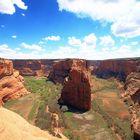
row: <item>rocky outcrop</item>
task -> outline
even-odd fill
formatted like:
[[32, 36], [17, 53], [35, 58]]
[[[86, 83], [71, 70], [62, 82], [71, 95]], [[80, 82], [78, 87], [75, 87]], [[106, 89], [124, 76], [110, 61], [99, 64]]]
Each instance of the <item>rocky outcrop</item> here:
[[[62, 60], [58, 59], [51, 60], [47, 59], [43, 59], [39, 60], [12, 60], [14, 65], [14, 69], [18, 70], [22, 76], [47, 76], [49, 75], [49, 78], [55, 82], [61, 82], [61, 84], [64, 80], [64, 78], [69, 72], [69, 68], [70, 70], [71, 64], [69, 63], [65, 63], [65, 62], [70, 60], [71, 59], [66, 59]], [[93, 74], [99, 76], [97, 77], [106, 78], [115, 77], [120, 80], [123, 81], [125, 81], [126, 77], [132, 72], [136, 72], [136, 69], [140, 68], [140, 58], [135, 58], [137, 59], [121, 59], [103, 60], [86, 60], [86, 62], [89, 68], [91, 69], [92, 73]], [[59, 63], [57, 62], [61, 62], [61, 64]], [[51, 70], [51, 74], [48, 73], [50, 73]]]
[[88, 68], [87, 63], [87, 61], [86, 60], [74, 59], [68, 59], [66, 60], [58, 61], [54, 63], [53, 68], [48, 77], [50, 80], [56, 83], [59, 82], [59, 83], [63, 83], [65, 79], [65, 76], [66, 78], [69, 74], [72, 67], [77, 66], [78, 66], [85, 69], [86, 68]]
[[124, 88], [125, 90], [125, 93], [122, 95], [124, 99], [127, 103], [128, 106], [129, 104], [129, 109], [132, 117], [131, 121], [133, 130], [134, 130], [134, 138], [135, 140], [139, 140], [140, 138], [140, 72], [131, 73], [127, 78], [126, 81]]
[[5, 102], [10, 99], [15, 99], [28, 93], [28, 92], [25, 88], [23, 84], [24, 80], [22, 76], [19, 75], [19, 72], [14, 70], [13, 67], [12, 61], [8, 60], [1, 59], [0, 62], [0, 105], [1, 105]]
[[46, 131], [44, 131], [30, 124], [20, 116], [17, 114], [4, 108], [0, 107], [0, 140], [66, 140], [68, 139], [61, 134], [59, 134], [61, 138], [58, 138], [51, 135]]
[[[90, 72], [88, 68], [85, 60], [80, 60], [76, 59], [74, 60], [68, 60], [64, 63], [65, 62], [59, 62], [61, 63], [56, 65], [60, 67], [57, 68], [61, 69], [60, 68], [64, 70], [64, 68], [67, 68], [67, 77], [65, 77], [64, 83], [62, 91], [60, 100], [59, 101], [64, 103], [65, 104], [72, 106], [78, 109], [85, 110], [89, 110], [91, 107], [91, 93]], [[63, 65], [60, 64], [62, 63]]]
[[[122, 81], [125, 81], [126, 77], [132, 72], [136, 72], [138, 68], [140, 65], [140, 59], [124, 59], [116, 60], [118, 59], [114, 60], [116, 59], [112, 60], [108, 60], [98, 61], [95, 63], [95, 62], [91, 64], [92, 66], [93, 64], [94, 68], [92, 72], [94, 74], [101, 78], [107, 78], [114, 77]], [[89, 60], [89, 66], [91, 62]]]
[[51, 70], [52, 70], [52, 66], [54, 62], [55, 64], [55, 60], [47, 60], [43, 59], [41, 60], [13, 60], [14, 69], [18, 70], [22, 76], [48, 76]]
[[12, 75], [13, 71], [13, 65], [12, 61], [7, 60], [3, 59], [0, 59], [0, 79], [5, 76], [8, 76]]

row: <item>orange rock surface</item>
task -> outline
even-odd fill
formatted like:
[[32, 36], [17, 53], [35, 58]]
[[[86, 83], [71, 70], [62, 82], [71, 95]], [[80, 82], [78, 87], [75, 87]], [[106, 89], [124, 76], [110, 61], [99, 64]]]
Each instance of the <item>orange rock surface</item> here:
[[43, 59], [45, 60], [13, 60], [14, 69], [18, 70], [20, 73], [20, 75], [25, 76], [48, 76], [48, 75], [52, 68], [52, 66], [55, 61], [56, 60], [47, 60]]
[[59, 65], [58, 63], [57, 66], [60, 66], [61, 64], [62, 63], [63, 65], [61, 68], [69, 68], [69, 73], [67, 77], [65, 77], [64, 85], [62, 91], [61, 95], [61, 99], [59, 100], [63, 101], [64, 104], [70, 105], [76, 108], [84, 110], [89, 110], [91, 107], [91, 89], [90, 72], [86, 64], [86, 61], [84, 60], [80, 60], [76, 59], [74, 60], [68, 60], [67, 63], [66, 61], [64, 66], [64, 64], [64, 62], [62, 62], [61, 61]]
[[61, 134], [59, 132], [59, 134], [61, 138], [58, 138], [53, 136], [48, 133], [50, 132], [44, 131], [30, 124], [20, 116], [17, 114], [4, 108], [0, 107], [0, 140], [67, 140], [67, 138]]
[[118, 59], [114, 60], [116, 59], [112, 60], [106, 60], [100, 61], [95, 63], [95, 61], [93, 64], [91, 63], [94, 67], [92, 73], [98, 76], [98, 77], [105, 78], [115, 77], [120, 80], [123, 81], [125, 81], [126, 77], [132, 72], [136, 72], [138, 67], [139, 65], [140, 67], [140, 63], [139, 59], [123, 59], [125, 60], [121, 59], [117, 60]]
[[125, 93], [124, 92], [123, 97], [130, 105], [131, 103], [131, 105], [130, 109], [132, 118], [131, 120], [132, 126], [134, 133], [134, 138], [135, 140], [139, 140], [140, 138], [140, 72], [135, 73], [131, 72], [133, 73], [129, 74], [126, 80], [125, 87], [124, 85]]
[[23, 84], [24, 80], [22, 76], [19, 75], [19, 72], [14, 70], [13, 67], [12, 61], [8, 60], [2, 60], [1, 58], [0, 63], [0, 67], [1, 65], [0, 72], [0, 105], [1, 105], [6, 101], [10, 99], [15, 99], [28, 93], [28, 92], [25, 88]]

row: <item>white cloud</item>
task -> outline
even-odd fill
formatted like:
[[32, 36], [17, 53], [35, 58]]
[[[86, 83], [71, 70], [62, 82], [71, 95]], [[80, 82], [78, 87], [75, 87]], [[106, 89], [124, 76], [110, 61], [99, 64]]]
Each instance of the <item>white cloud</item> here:
[[5, 25], [1, 25], [1, 28], [5, 28]]
[[59, 9], [60, 11], [65, 10], [74, 13], [79, 17], [83, 18], [84, 17], [89, 17], [93, 19], [93, 20], [97, 20], [101, 21], [102, 24], [104, 21], [112, 24], [111, 30], [114, 35], [121, 37], [125, 37], [129, 38], [133, 37], [138, 36], [140, 35], [140, 15], [139, 17], [140, 9], [140, 1], [136, 0], [86, 0], [86, 3], [85, 0], [57, 0], [59, 7]]
[[77, 37], [72, 36], [74, 37], [68, 37], [68, 44], [72, 46], [81, 46], [81, 40], [76, 38]]
[[23, 42], [21, 43], [21, 47], [27, 49], [37, 51], [43, 51], [43, 48], [41, 46], [34, 44], [30, 45]]
[[47, 40], [54, 41], [59, 41], [61, 39], [60, 36], [50, 36], [46, 37], [42, 40], [44, 40], [49, 41]]
[[138, 42], [136, 41], [132, 42], [131, 41], [130, 45], [134, 46], [138, 45]]
[[25, 16], [25, 14], [23, 13], [20, 14], [23, 16]]
[[76, 36], [70, 37], [68, 37], [68, 44], [72, 46], [80, 47], [82, 51], [83, 50], [88, 49], [88, 50], [93, 49], [97, 48], [96, 47], [97, 38], [95, 34], [94, 33], [90, 33], [89, 35], [84, 36], [81, 40], [75, 37]]
[[115, 41], [113, 40], [111, 36], [102, 36], [104, 37], [100, 37], [100, 44], [101, 46], [105, 46], [110, 47], [115, 45]]
[[74, 58], [89, 59], [94, 60], [105, 59], [116, 58], [139, 57], [140, 51], [140, 49], [133, 49], [133, 46], [127, 45], [123, 45], [120, 47], [114, 46], [116, 47], [105, 47], [101, 49], [103, 50], [94, 49], [93, 47], [89, 47], [88, 45], [88, 49], [85, 47], [81, 47], [65, 46], [61, 46], [56, 50], [55, 50], [48, 52], [47, 50], [43, 50], [40, 54], [40, 50], [39, 52], [38, 49], [33, 49], [33, 45], [22, 44], [24, 47], [29, 49], [30, 50], [26, 53], [23, 52], [23, 49], [19, 48], [17, 48], [13, 49], [8, 46], [9, 45], [4, 44], [0, 45], [0, 57], [18, 59], [38, 59], [45, 58], [43, 59], [55, 58]]
[[12, 39], [16, 39], [17, 37], [18, 36], [14, 35], [10, 37], [14, 38]]
[[37, 43], [41, 45], [45, 43], [43, 41], [39, 41], [39, 42]]
[[0, 46], [0, 54], [4, 54], [2, 55], [6, 54], [10, 54], [15, 53], [15, 50], [14, 50], [10, 48], [9, 48], [7, 44], [3, 44], [1, 45]]
[[27, 7], [23, 1], [21, 0], [0, 0], [0, 13], [6, 14], [10, 14], [11, 15], [15, 13], [16, 9], [15, 10], [15, 5], [19, 8], [25, 10], [27, 9]]
[[91, 46], [95, 48], [96, 46], [97, 37], [96, 36], [94, 33], [92, 33], [84, 37], [84, 44], [83, 42], [84, 46]]

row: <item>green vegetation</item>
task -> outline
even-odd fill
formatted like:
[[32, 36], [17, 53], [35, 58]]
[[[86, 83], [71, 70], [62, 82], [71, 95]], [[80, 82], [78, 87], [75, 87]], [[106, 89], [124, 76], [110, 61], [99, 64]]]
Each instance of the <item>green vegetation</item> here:
[[30, 120], [33, 120], [35, 118], [35, 114], [37, 110], [39, 103], [37, 100], [33, 105], [31, 110], [28, 116], [29, 121]]
[[51, 132], [51, 114], [46, 112], [46, 106], [49, 106], [49, 111], [57, 113], [59, 116], [59, 126], [64, 128], [63, 134], [71, 140], [82, 140], [89, 139], [102, 140], [106, 139], [113, 140], [117, 140], [116, 136], [112, 128], [113, 127], [115, 128], [115, 132], [119, 134], [124, 140], [131, 140], [132, 135], [131, 132], [130, 119], [129, 117], [121, 118], [119, 115], [120, 111], [126, 112], [127, 108], [121, 103], [119, 96], [119, 91], [114, 81], [101, 79], [97, 78], [93, 76], [92, 81], [93, 85], [92, 92], [94, 94], [94, 98], [92, 102], [92, 107], [90, 111], [81, 113], [75, 111], [70, 113], [68, 106], [63, 105], [61, 109], [58, 104], [58, 100], [60, 96], [62, 85], [53, 83], [47, 80], [47, 78], [25, 77], [25, 86], [31, 93], [16, 100], [9, 101], [4, 105], [8, 108], [15, 111], [34, 124], [42, 129], [47, 130]]
[[36, 111], [37, 106], [38, 108], [37, 114], [35, 120], [35, 124], [42, 129], [45, 129], [50, 130], [51, 126], [51, 118], [50, 114], [45, 112], [46, 106], [47, 105], [49, 106], [49, 110], [52, 112], [55, 112], [59, 114], [61, 122], [60, 122], [62, 126], [63, 124], [63, 120], [61, 118], [61, 111], [57, 102], [58, 98], [59, 99], [62, 86], [60, 85], [62, 84], [55, 84], [50, 81], [47, 81], [47, 78], [41, 78], [29, 77], [25, 77], [25, 85], [26, 87], [29, 91], [40, 95], [39, 100], [39, 102], [35, 102], [32, 108], [28, 117], [28, 118], [32, 120], [33, 119], [35, 115], [34, 115]]
[[92, 80], [93, 84], [92, 91], [93, 93], [103, 91], [113, 91], [111, 90], [115, 91], [113, 90], [117, 91], [117, 87], [115, 83], [110, 80], [111, 81], [104, 80], [106, 79], [101, 79], [94, 76], [92, 76]]
[[16, 104], [18, 101], [19, 100], [11, 100], [7, 101], [4, 105], [4, 107], [9, 108]]
[[125, 105], [121, 102], [118, 94], [119, 92], [115, 83], [116, 82], [111, 81], [107, 81], [102, 79], [99, 79], [95, 77], [93, 77], [93, 82], [96, 82], [95, 90], [94, 88], [93, 91], [96, 97], [92, 103], [93, 109], [100, 114], [107, 123], [109, 129], [110, 128], [115, 128], [115, 132], [119, 134], [122, 138], [124, 140], [131, 140], [132, 138], [131, 126], [130, 122], [130, 118], [129, 116], [126, 118], [120, 118], [119, 113], [121, 112], [119, 111], [126, 112], [127, 110], [127, 109]]

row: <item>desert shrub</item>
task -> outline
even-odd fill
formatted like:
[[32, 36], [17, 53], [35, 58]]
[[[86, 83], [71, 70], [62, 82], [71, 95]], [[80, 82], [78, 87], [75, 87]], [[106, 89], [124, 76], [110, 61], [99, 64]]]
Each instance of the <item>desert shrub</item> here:
[[63, 134], [70, 140], [75, 140], [73, 134], [71, 130], [65, 130]]
[[126, 130], [130, 127], [130, 124], [127, 124], [127, 129], [124, 130], [121, 125], [122, 125], [122, 121], [119, 119], [114, 119], [111, 117], [102, 109], [101, 108], [98, 104], [96, 100], [94, 100], [94, 102], [92, 104], [94, 110], [100, 114], [101, 114], [104, 119], [107, 123], [108, 128], [115, 127], [115, 132], [119, 134], [123, 140], [131, 140], [133, 136], [132, 137], [132, 133], [130, 130]]
[[64, 104], [61, 108], [61, 111], [64, 112], [68, 111], [69, 110], [67, 106], [65, 105]]
[[28, 116], [29, 121], [30, 120], [33, 120], [34, 117], [38, 106], [38, 101], [34, 103], [30, 112]]

